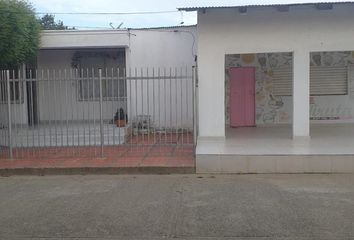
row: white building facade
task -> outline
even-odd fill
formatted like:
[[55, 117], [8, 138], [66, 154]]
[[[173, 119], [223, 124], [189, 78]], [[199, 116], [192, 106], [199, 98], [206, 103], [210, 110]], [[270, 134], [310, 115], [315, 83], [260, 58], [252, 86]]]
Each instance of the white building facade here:
[[[117, 74], [129, 76], [153, 75], [153, 70], [156, 78], [160, 68], [160, 75], [178, 72], [178, 74], [188, 68], [188, 75], [192, 73], [192, 67], [196, 65], [195, 59], [196, 51], [196, 26], [135, 29], [107, 30], [50, 30], [42, 32], [40, 49], [36, 59], [32, 64], [27, 65], [27, 78], [39, 79], [43, 83], [36, 86], [24, 86], [15, 88], [17, 100], [11, 104], [17, 118], [12, 120], [17, 124], [28, 125], [30, 116], [41, 121], [64, 121], [67, 117], [65, 113], [67, 111], [64, 107], [60, 108], [54, 104], [69, 105], [74, 113], [70, 120], [78, 120], [82, 119], [84, 109], [87, 105], [87, 91], [92, 89], [74, 87], [65, 85], [65, 79], [75, 74], [80, 77], [89, 77], [93, 74], [97, 77], [99, 67], [109, 77]], [[103, 103], [103, 113], [105, 119], [110, 119], [121, 106], [133, 117], [134, 113], [144, 114], [143, 108], [148, 109], [147, 103], [141, 101], [137, 104], [127, 102], [131, 99], [136, 100], [142, 94], [152, 91], [144, 85], [145, 89], [142, 88], [139, 80], [117, 86], [113, 82], [111, 86], [105, 86], [116, 99], [109, 99]], [[91, 99], [91, 105], [95, 112], [90, 112], [93, 116], [99, 114], [98, 99]], [[28, 95], [32, 95], [34, 106], [28, 106]], [[192, 121], [186, 116], [183, 124], [187, 125]], [[50, 111], [54, 105], [57, 109], [55, 115]], [[94, 91], [93, 95], [98, 95], [98, 86]], [[7, 122], [6, 116], [2, 116], [2, 122]], [[165, 111], [170, 111], [167, 107], [160, 107]], [[45, 79], [58, 80], [49, 82]], [[186, 88], [182, 85], [178, 88]], [[2, 107], [6, 110], [6, 104]], [[126, 105], [131, 105], [130, 109]]]
[[[346, 123], [344, 132], [352, 130], [354, 102], [353, 93], [353, 80], [354, 28], [353, 3], [314, 3], [304, 4], [185, 8], [180, 10], [198, 11], [198, 70], [199, 134], [197, 150], [197, 172], [230, 172], [234, 173], [263, 172], [338, 172], [337, 164], [342, 164], [340, 168], [344, 171], [354, 171], [354, 158], [349, 145], [337, 146], [343, 138], [336, 133], [337, 141], [333, 139], [325, 143], [320, 141], [315, 129], [329, 123], [331, 127]], [[242, 124], [235, 128], [231, 127], [232, 111], [232, 70], [246, 68], [254, 72], [254, 90], [249, 94], [254, 95], [254, 105], [252, 109], [254, 129], [242, 130]], [[326, 144], [333, 148], [329, 159], [318, 157], [326, 152]], [[345, 155], [345, 159], [333, 160], [334, 154]], [[279, 138], [272, 133], [285, 129]], [[261, 130], [260, 126], [272, 126], [272, 130]], [[292, 155], [283, 161], [279, 160], [281, 155]], [[268, 131], [268, 135], [258, 135], [257, 131]], [[237, 118], [243, 112], [236, 109], [237, 113], [233, 115]], [[322, 132], [332, 128], [327, 127], [317, 131]], [[310, 131], [312, 124], [314, 132], [313, 137]], [[278, 143], [287, 145], [275, 148]], [[347, 143], [353, 144], [352, 138]], [[272, 138], [273, 143], [266, 142]]]

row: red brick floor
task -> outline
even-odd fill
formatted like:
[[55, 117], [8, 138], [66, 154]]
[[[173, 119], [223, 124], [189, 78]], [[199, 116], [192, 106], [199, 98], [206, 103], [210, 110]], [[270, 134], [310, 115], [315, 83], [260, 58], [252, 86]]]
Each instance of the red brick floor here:
[[113, 146], [104, 146], [103, 157], [101, 157], [101, 148], [98, 146], [76, 147], [57, 147], [45, 148], [13, 149], [14, 159], [8, 159], [8, 148], [0, 148], [0, 169], [35, 168], [106, 168], [149, 167], [175, 167], [179, 168], [188, 167], [190, 168], [195, 166], [194, 148], [191, 134], [185, 134], [168, 133], [164, 134], [139, 135], [130, 138], [125, 145]]

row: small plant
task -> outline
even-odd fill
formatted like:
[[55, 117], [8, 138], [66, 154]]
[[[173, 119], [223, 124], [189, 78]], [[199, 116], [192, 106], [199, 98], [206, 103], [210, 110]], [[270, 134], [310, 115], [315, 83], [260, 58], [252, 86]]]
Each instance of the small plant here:
[[114, 117], [114, 122], [116, 123], [117, 127], [124, 127], [126, 125], [127, 119], [127, 115], [125, 113], [123, 108], [119, 108], [116, 113]]

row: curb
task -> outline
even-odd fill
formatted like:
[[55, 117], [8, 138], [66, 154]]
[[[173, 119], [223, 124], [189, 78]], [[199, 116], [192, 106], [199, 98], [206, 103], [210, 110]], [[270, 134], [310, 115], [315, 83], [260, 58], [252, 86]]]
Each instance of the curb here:
[[53, 175], [89, 175], [100, 174], [104, 175], [129, 174], [196, 174], [195, 167], [80, 167], [76, 168], [18, 168], [4, 169], [0, 169], [0, 176], [4, 177], [20, 175], [32, 175], [36, 176]]

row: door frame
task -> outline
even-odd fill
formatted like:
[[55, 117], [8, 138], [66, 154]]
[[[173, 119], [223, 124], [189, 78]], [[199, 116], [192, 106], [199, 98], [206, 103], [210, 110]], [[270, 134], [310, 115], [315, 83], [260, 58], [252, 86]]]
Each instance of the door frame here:
[[[242, 127], [256, 127], [256, 88], [256, 67], [250, 66], [243, 66], [239, 67], [230, 67], [228, 71], [229, 71], [229, 110], [229, 116], [230, 118], [229, 127], [233, 128]], [[254, 91], [253, 98], [254, 96], [253, 111], [254, 120], [252, 124], [243, 126], [231, 126], [231, 70], [234, 69], [246, 69], [244, 68], [252, 69], [254, 77], [253, 85]]]

